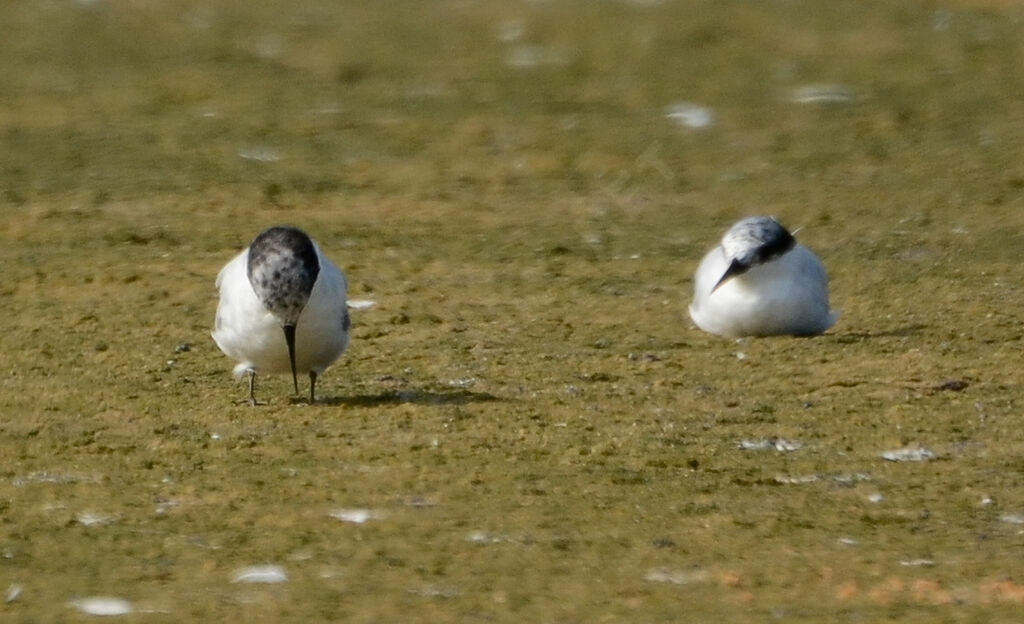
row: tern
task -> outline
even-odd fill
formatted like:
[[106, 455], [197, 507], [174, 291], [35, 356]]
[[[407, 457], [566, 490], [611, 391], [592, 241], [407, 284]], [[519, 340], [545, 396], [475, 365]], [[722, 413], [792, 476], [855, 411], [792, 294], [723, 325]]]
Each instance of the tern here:
[[742, 219], [727, 231], [720, 244], [705, 255], [696, 272], [694, 298], [688, 312], [696, 325], [709, 333], [730, 337], [784, 335], [813, 335], [821, 333], [833, 326], [839, 317], [839, 313], [830, 309], [827, 273], [821, 261], [812, 251], [797, 242], [793, 235], [774, 218], [760, 216]]
[[309, 403], [314, 403], [317, 378], [341, 356], [349, 342], [350, 318], [346, 304], [347, 282], [341, 270], [323, 254], [318, 245], [301, 229], [278, 225], [261, 232], [249, 246], [224, 266], [216, 278], [219, 300], [212, 337], [221, 351], [238, 362], [233, 371], [236, 377], [249, 374], [249, 403], [256, 406], [255, 379], [257, 373], [291, 373], [296, 394], [298, 394], [298, 373], [308, 373], [310, 381]]

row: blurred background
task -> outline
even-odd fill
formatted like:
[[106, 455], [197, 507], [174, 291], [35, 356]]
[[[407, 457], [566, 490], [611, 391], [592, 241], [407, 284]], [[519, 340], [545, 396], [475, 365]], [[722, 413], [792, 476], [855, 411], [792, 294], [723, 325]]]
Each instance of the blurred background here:
[[[1015, 86], [1020, 79], [1019, 7], [1007, 2], [690, 2], [652, 0], [591, 2], [200, 2], [128, 0], [41, 0], [4, 3], [3, 88], [3, 198], [14, 206], [54, 193], [86, 193], [96, 202], [162, 193], [197, 193], [213, 187], [259, 193], [267, 203], [318, 194], [376, 192], [426, 198], [533, 193], [682, 193], [716, 190], [737, 214], [767, 206], [806, 204], [812, 186], [836, 186], [893, 193], [916, 186], [914, 210], [967, 201], [972, 177], [1004, 171], [984, 201], [1012, 193], [1019, 178], [1020, 103]], [[959, 192], [942, 183], [951, 171], [962, 172]]]

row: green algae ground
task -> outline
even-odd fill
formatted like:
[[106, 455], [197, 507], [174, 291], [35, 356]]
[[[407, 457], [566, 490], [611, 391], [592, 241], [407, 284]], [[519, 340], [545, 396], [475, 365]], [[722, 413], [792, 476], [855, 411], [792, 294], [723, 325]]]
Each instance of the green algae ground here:
[[[1023, 10], [1010, 2], [185, 2], [15, 0], [0, 5], [0, 264], [3, 268], [0, 399], [0, 620], [16, 622], [79, 621], [75, 599], [111, 595], [132, 601], [132, 621], [563, 622], [1018, 621], [1024, 598], [1024, 439], [1020, 424], [1024, 195]], [[351, 350], [323, 378], [317, 406], [292, 397], [289, 378], [265, 378], [259, 388], [263, 408], [235, 404], [246, 392], [210, 339], [217, 270], [264, 227], [281, 222], [305, 227], [349, 276], [352, 297], [377, 303], [355, 313]], [[842, 320], [823, 337], [732, 341], [700, 333], [686, 316], [695, 264], [735, 219], [751, 214], [775, 214], [826, 261]], [[271, 585], [232, 583], [240, 568], [279, 564], [289, 580]], [[684, 103], [711, 111], [711, 125], [692, 129], [668, 114]], [[935, 455], [924, 462], [886, 462], [882, 452], [921, 447]], [[365, 523], [337, 519], [346, 509]]]

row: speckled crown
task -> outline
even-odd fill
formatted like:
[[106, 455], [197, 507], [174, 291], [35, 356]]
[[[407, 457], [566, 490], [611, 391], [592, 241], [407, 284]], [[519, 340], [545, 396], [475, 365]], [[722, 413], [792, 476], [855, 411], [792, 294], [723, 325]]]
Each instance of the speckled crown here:
[[280, 226], [268, 229], [258, 235], [250, 245], [247, 266], [247, 275], [254, 291], [261, 302], [284, 325], [294, 325], [307, 302], [320, 270], [316, 249], [311, 239], [303, 231], [293, 227]]

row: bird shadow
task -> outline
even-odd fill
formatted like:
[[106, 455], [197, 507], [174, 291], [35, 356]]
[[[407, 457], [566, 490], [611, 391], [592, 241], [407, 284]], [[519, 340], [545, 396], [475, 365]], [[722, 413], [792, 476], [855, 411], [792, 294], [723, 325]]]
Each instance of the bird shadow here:
[[[503, 401], [503, 399], [492, 394], [484, 392], [474, 392], [463, 389], [445, 391], [409, 390], [395, 390], [387, 391], [376, 394], [318, 398], [315, 405], [353, 407], [374, 407], [406, 404], [432, 406], [457, 405]], [[296, 399], [296, 402], [309, 402]]]
[[861, 332], [849, 332], [832, 334], [841, 342], [857, 342], [876, 338], [899, 337], [906, 337], [916, 335], [929, 326], [922, 324], [912, 324], [881, 331]]

